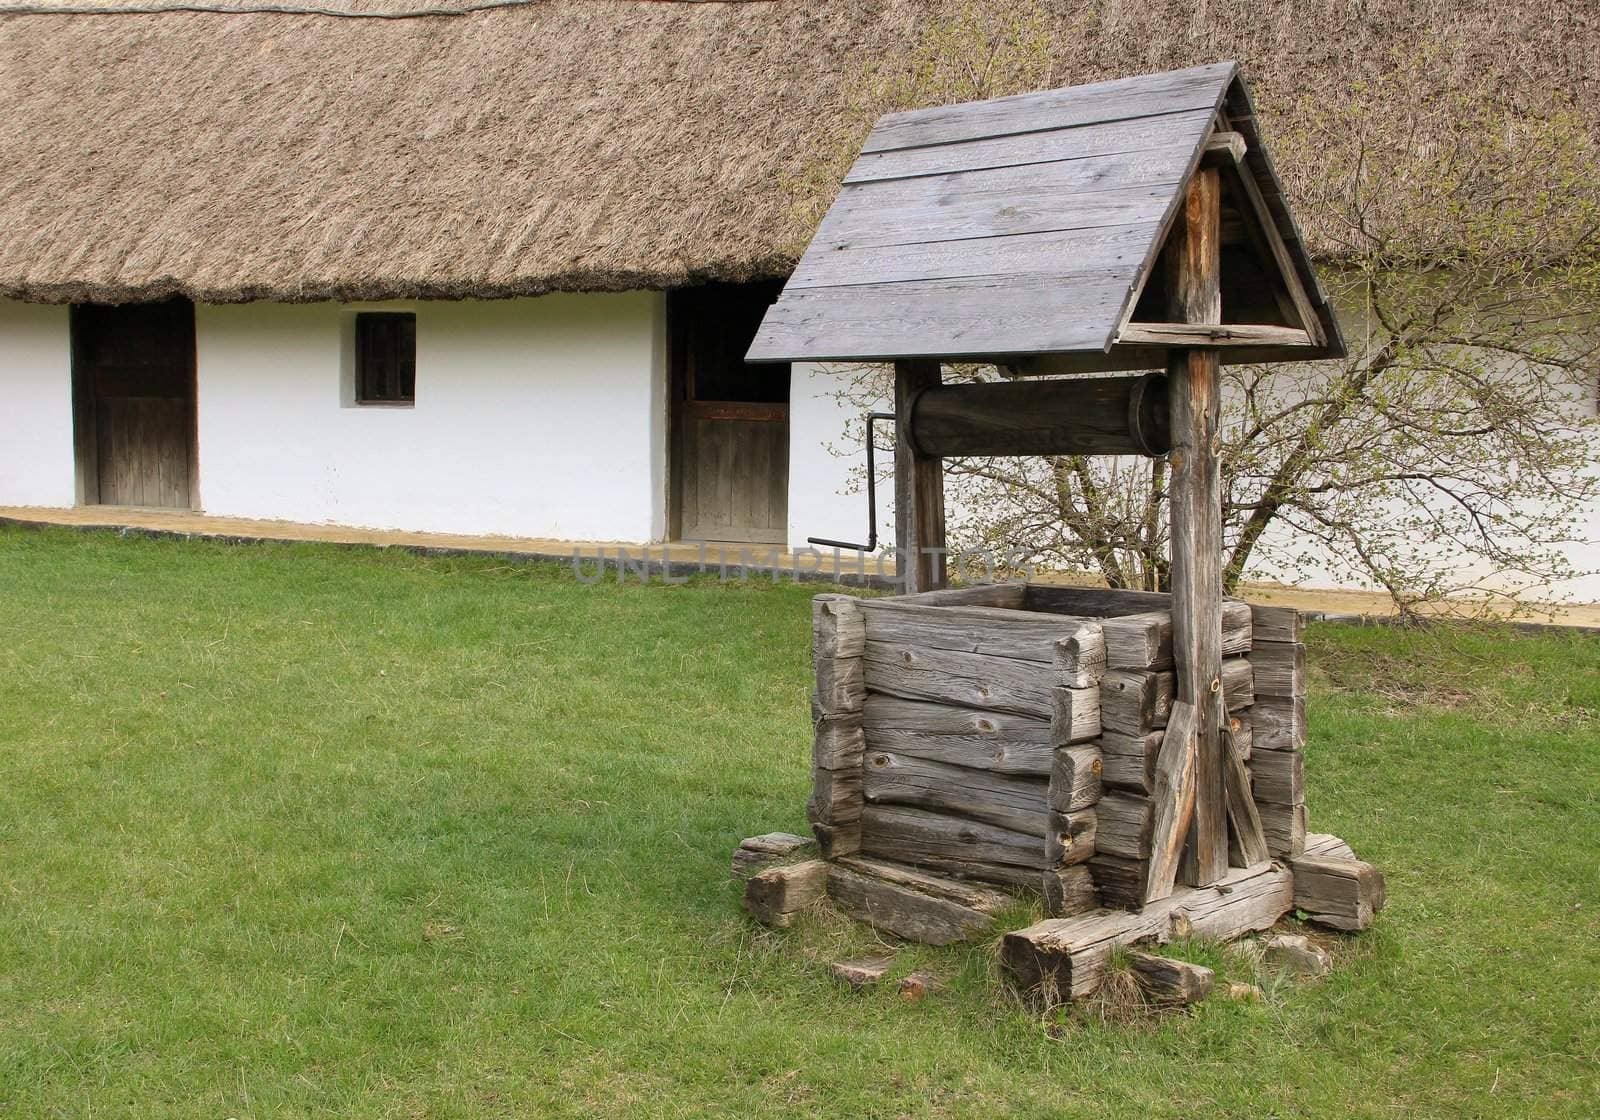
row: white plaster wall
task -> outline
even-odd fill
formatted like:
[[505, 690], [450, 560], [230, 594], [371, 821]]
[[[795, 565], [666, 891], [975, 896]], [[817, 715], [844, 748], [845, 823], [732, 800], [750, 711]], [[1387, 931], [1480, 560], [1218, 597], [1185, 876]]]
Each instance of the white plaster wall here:
[[69, 309], [64, 306], [30, 304], [0, 299], [0, 504], [70, 508], [76, 501], [76, 487], [71, 388]]
[[[665, 306], [660, 293], [634, 292], [491, 301], [291, 305], [267, 303], [197, 307], [200, 499], [208, 514], [430, 531], [576, 539], [640, 541], [660, 538], [665, 527]], [[417, 317], [416, 401], [413, 407], [352, 405], [345, 390], [349, 324], [357, 310], [413, 310]]]

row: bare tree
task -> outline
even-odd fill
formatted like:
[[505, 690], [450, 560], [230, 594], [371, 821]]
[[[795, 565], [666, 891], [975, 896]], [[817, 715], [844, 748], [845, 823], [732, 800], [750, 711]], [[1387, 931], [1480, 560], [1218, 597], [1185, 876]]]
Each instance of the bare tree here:
[[[1351, 355], [1340, 362], [1225, 367], [1223, 474], [1227, 584], [1263, 570], [1294, 577], [1324, 570], [1386, 589], [1403, 611], [1508, 597], [1576, 575], [1567, 555], [1586, 510], [1600, 498], [1600, 427], [1593, 415], [1600, 370], [1600, 165], [1593, 123], [1554, 93], [1540, 106], [1507, 107], [1493, 74], [1463, 78], [1458, 67], [1439, 66], [1435, 45], [1404, 52], [1376, 79], [1318, 91], [1316, 104], [1261, 105], [1276, 155], [1345, 327]], [[1039, 564], [1092, 570], [1113, 586], [1158, 588], [1166, 586], [1166, 465], [1162, 460], [1056, 458], [946, 460], [953, 543], [966, 547], [1021, 547]], [[904, 58], [883, 63], [862, 80], [861, 110], [868, 120], [889, 109], [1015, 92], [1054, 83], [1058, 49], [1040, 9], [950, 0]], [[886, 373], [858, 368], [839, 391], [851, 404], [884, 399]], [[994, 378], [994, 369], [955, 369], [958, 378]], [[1334, 168], [1313, 178], [1303, 168]]]

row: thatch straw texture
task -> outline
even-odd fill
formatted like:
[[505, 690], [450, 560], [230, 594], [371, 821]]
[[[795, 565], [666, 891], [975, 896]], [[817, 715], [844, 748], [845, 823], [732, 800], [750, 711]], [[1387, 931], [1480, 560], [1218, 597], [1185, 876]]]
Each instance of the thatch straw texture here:
[[[806, 241], [805, 171], [837, 149], [839, 130], [865, 135], [855, 89], [872, 60], [893, 56], [937, 5], [906, 0], [774, 0], [732, 3], [552, 0], [451, 18], [356, 20], [296, 15], [5, 15], [19, 0], [0, 1], [0, 295], [36, 300], [131, 300], [181, 292], [202, 300], [504, 296], [555, 290], [607, 290], [784, 275]], [[1238, 57], [1267, 112], [1297, 90], [1371, 71], [1394, 41], [1441, 27], [1461, 36], [1460, 65], [1490, 59], [1530, 88], [1556, 86], [1588, 106], [1600, 101], [1600, 17], [1591, 6], [1542, 0], [1507, 6], [1490, 0], [1372, 3], [1350, 0], [1105, 0], [1097, 5], [1052, 3], [1054, 14], [1073, 30], [1055, 85]], [[319, 5], [393, 9], [448, 5], [452, 0], [312, 0]]]

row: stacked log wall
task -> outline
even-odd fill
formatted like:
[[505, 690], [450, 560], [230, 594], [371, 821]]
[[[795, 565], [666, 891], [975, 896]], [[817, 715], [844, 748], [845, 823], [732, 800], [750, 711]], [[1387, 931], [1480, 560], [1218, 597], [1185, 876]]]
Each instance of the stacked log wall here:
[[1307, 830], [1304, 765], [1306, 734], [1306, 660], [1302, 617], [1295, 608], [1253, 606], [1253, 634], [1249, 657], [1254, 670], [1256, 701], [1251, 710], [1251, 754], [1248, 761], [1253, 797], [1260, 815], [1269, 850], [1276, 859], [1295, 859], [1304, 852]]

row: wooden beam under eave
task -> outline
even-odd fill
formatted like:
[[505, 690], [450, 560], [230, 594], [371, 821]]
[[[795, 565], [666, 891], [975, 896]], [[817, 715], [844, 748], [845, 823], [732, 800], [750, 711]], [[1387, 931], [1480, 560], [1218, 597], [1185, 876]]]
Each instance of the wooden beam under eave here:
[[1235, 324], [1134, 323], [1130, 322], [1120, 330], [1115, 345], [1155, 345], [1181, 347], [1223, 347], [1282, 346], [1311, 348], [1315, 345], [1307, 330], [1271, 325]]

